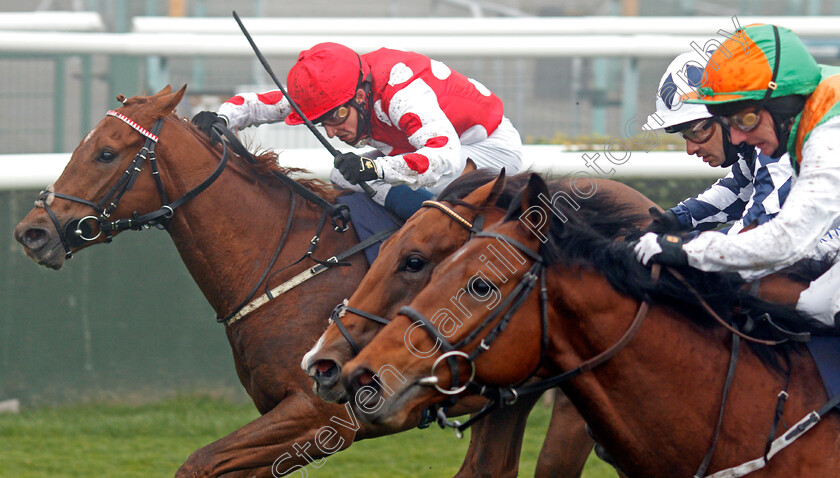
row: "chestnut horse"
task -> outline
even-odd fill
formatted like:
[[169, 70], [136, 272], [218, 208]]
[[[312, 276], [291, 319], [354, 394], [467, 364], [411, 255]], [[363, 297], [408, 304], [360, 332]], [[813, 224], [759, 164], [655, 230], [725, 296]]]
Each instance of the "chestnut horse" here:
[[[717, 435], [708, 471], [715, 472], [750, 462], [758, 469], [752, 476], [840, 478], [840, 414], [825, 410], [817, 424], [802, 434], [791, 425], [806, 423], [828, 400], [813, 359], [801, 345], [742, 347], [730, 386], [718, 434], [716, 430], [733, 342], [729, 329], [716, 325], [698, 305], [698, 299], [669, 269], [656, 281], [650, 270], [638, 264], [628, 244], [611, 242], [571, 215], [568, 221], [553, 220], [535, 232], [524, 224], [541, 204], [538, 195], [547, 193], [543, 180], [535, 175], [503, 220], [472, 239], [435, 269], [428, 285], [345, 367], [341, 377], [351, 397], [365, 390], [364, 400], [355, 404], [361, 419], [380, 424], [398, 423], [447, 398], [439, 392], [447, 384], [467, 382], [488, 387], [508, 387], [534, 375], [548, 378], [565, 372], [570, 379], [560, 385], [592, 429], [596, 437], [628, 476], [659, 477], [693, 476]], [[684, 268], [685, 280], [730, 324], [768, 313], [779, 323], [809, 326], [810, 321], [790, 308], [766, 303], [742, 290], [738, 274], [712, 274]], [[768, 441], [774, 439], [769, 462], [760, 469]], [[448, 300], [464, 289], [461, 311]], [[774, 421], [782, 389], [790, 395]], [[504, 257], [488, 260], [490, 247], [504, 251]], [[528, 292], [531, 287], [544, 288], [548, 299]], [[795, 435], [798, 439], [779, 449], [780, 445]], [[757, 328], [752, 334], [769, 336]]]
[[[457, 178], [440, 195], [437, 202], [426, 203], [425, 208], [407, 220], [403, 227], [382, 245], [377, 259], [346, 304], [348, 308], [336, 308], [330, 325], [313, 348], [303, 359], [302, 368], [315, 380], [316, 391], [324, 400], [344, 402], [347, 398], [338, 379], [342, 365], [356, 355], [358, 348], [363, 348], [382, 327], [382, 323], [354, 314], [354, 310], [380, 317], [391, 317], [427, 284], [434, 268], [467, 240], [475, 229], [471, 226], [478, 220], [490, 225], [501, 219], [512, 198], [527, 182], [528, 174], [495, 180], [497, 175], [484, 169]], [[536, 476], [579, 476], [593, 443], [584, 428], [584, 422], [565, 396], [557, 393], [551, 422], [559, 425], [555, 437], [563, 430], [564, 441], [545, 442], [536, 472]], [[646, 212], [655, 204], [636, 190], [620, 183], [608, 180], [594, 180], [583, 187], [585, 194], [576, 196], [572, 178], [553, 182], [552, 198], [557, 193], [556, 201], [567, 200], [571, 207], [590, 208], [588, 197], [594, 194], [611, 197], [615, 202], [623, 204], [628, 212], [639, 214], [637, 226], [642, 227], [650, 220]], [[539, 396], [533, 395], [495, 413], [510, 418], [509, 427], [524, 428], [529, 411]], [[600, 223], [595, 226], [604, 235], [613, 237], [631, 232], [607, 223]], [[498, 419], [493, 422], [477, 421], [473, 431], [499, 426]], [[518, 454], [508, 458], [518, 461]], [[595, 206], [605, 201], [592, 201]], [[597, 216], [591, 209], [587, 214]]]
[[[289, 186], [272, 176], [278, 170], [275, 153], [262, 155], [255, 166], [234, 155], [223, 165], [222, 149], [184, 119], [173, 114], [187, 87], [173, 93], [169, 87], [152, 96], [131, 98], [104, 119], [81, 141], [61, 177], [39, 199], [40, 206], [32, 210], [15, 229], [15, 236], [32, 259], [49, 268], [60, 269], [67, 255], [116, 235], [121, 227], [108, 228], [109, 223], [137, 229], [144, 218], [166, 227], [189, 272], [218, 316], [227, 317], [256, 294], [255, 285], [273, 287], [311, 269], [315, 264], [309, 260], [287, 267], [306, 254], [313, 236], [323, 218], [321, 209], [297, 196]], [[359, 254], [345, 259], [351, 267], [336, 267], [303, 283], [226, 327], [238, 377], [262, 416], [215, 442], [194, 452], [181, 467], [176, 476], [279, 476], [347, 447], [354, 441], [397, 432], [417, 425], [417, 421], [394, 427], [359, 424], [349, 407], [327, 403], [314, 396], [309, 378], [298, 367], [300, 359], [324, 329], [324, 320], [336, 302], [351, 294], [367, 269], [366, 260]], [[474, 437], [464, 470], [482, 469], [498, 475], [515, 475], [518, 469], [509, 467], [509, 442], [522, 439], [509, 436], [520, 431], [501, 428]], [[340, 234], [327, 226], [313, 257], [328, 258], [352, 248], [358, 241], [351, 232]], [[306, 189], [332, 201], [336, 193], [318, 181], [299, 181]], [[110, 215], [104, 233], [97, 217], [103, 208]], [[142, 150], [150, 163], [143, 171], [136, 159]], [[88, 242], [75, 238], [74, 229], [78, 229]], [[108, 197], [98, 205], [93, 202]]]

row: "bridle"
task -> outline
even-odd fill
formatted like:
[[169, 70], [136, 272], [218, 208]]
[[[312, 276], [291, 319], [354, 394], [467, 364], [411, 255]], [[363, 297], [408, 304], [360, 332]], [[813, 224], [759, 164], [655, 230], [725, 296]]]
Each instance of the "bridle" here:
[[[104, 234], [105, 242], [111, 242], [114, 232], [125, 230], [137, 230], [154, 226], [165, 230], [175, 210], [205, 190], [220, 176], [228, 161], [228, 149], [225, 145], [219, 166], [205, 180], [175, 201], [169, 201], [161, 179], [155, 153], [159, 133], [162, 128], [164, 118], [157, 119], [150, 132], [126, 116], [114, 110], [110, 110], [106, 114], [121, 120], [146, 138], [145, 143], [123, 174], [104, 196], [95, 203], [86, 199], [53, 191], [51, 186], [40, 192], [36, 205], [45, 209], [57, 231], [67, 259], [72, 257], [71, 248], [96, 240]], [[147, 159], [151, 168], [162, 205], [160, 209], [140, 216], [135, 210], [131, 218], [110, 220], [111, 215], [124, 195], [132, 189]], [[95, 214], [71, 221], [63, 228], [50, 206], [54, 197], [86, 205], [94, 210]], [[99, 227], [99, 232], [92, 236], [91, 227], [85, 224], [91, 220]]]
[[[631, 324], [619, 340], [607, 349], [571, 370], [550, 378], [526, 385], [521, 385], [535, 375], [541, 366], [548, 349], [548, 301], [545, 274], [545, 262], [541, 254], [509, 236], [497, 233], [481, 232], [474, 236], [503, 240], [533, 260], [533, 264], [503, 301], [496, 306], [495, 310], [464, 338], [453, 345], [429, 319], [409, 306], [402, 307], [398, 313], [408, 317], [421, 326], [444, 352], [433, 363], [429, 375], [418, 380], [419, 385], [432, 386], [440, 393], [450, 396], [449, 400], [436, 406], [439, 425], [455, 428], [456, 434], [460, 436], [465, 429], [495, 409], [514, 404], [520, 396], [542, 392], [589, 371], [607, 361], [627, 345], [637, 333], [649, 308], [650, 299], [646, 296], [641, 303]], [[540, 283], [539, 302], [540, 306], [541, 338], [540, 358], [534, 370], [522, 381], [509, 387], [489, 387], [475, 382], [475, 360], [483, 353], [490, 349], [491, 345], [506, 328], [513, 316], [535, 288], [538, 279]], [[454, 396], [468, 391], [489, 399], [489, 403], [466, 422], [450, 421], [445, 417], [445, 408], [454, 404], [458, 399]], [[444, 360], [449, 365], [452, 377], [449, 389], [441, 387], [435, 371]], [[470, 377], [463, 385], [459, 385], [458, 357], [470, 365]], [[487, 329], [493, 322], [497, 322], [481, 339], [478, 345], [469, 353], [462, 350], [465, 346], [478, 340], [481, 331]], [[651, 271], [652, 280], [657, 282], [660, 272], [660, 264], [654, 264]]]
[[[223, 148], [221, 160], [215, 170], [203, 181], [176, 200], [170, 202], [165, 191], [156, 159], [155, 151], [164, 118], [157, 119], [151, 130], [147, 130], [128, 117], [113, 109], [106, 114], [122, 121], [146, 138], [145, 143], [123, 174], [109, 191], [97, 202], [66, 194], [55, 192], [52, 184], [40, 193], [34, 205], [45, 209], [57, 232], [67, 259], [72, 257], [71, 249], [96, 240], [104, 233], [104, 242], [111, 242], [114, 232], [125, 230], [139, 230], [153, 226], [166, 230], [169, 220], [177, 209], [207, 189], [223, 172], [228, 162], [230, 148], [251, 164], [257, 163], [250, 153], [227, 128], [214, 126], [211, 136], [218, 140], [224, 135], [228, 141], [220, 141]], [[316, 234], [310, 242], [310, 247], [302, 259], [310, 258], [322, 267], [318, 272], [335, 266], [350, 265], [339, 261], [320, 261], [312, 257], [328, 215], [334, 229], [339, 232], [347, 231], [351, 219], [348, 206], [343, 204], [334, 205], [280, 171], [273, 171], [273, 176], [289, 187], [292, 199], [292, 210], [289, 215], [284, 233], [274, 254], [260, 279], [244, 300], [226, 317], [217, 316], [217, 321], [230, 325], [232, 316], [241, 318], [239, 311], [245, 307], [267, 277], [287, 239], [294, 213], [295, 193], [323, 210]], [[148, 158], [162, 205], [158, 210], [142, 215], [135, 211], [131, 218], [110, 220], [110, 216], [118, 206], [121, 199], [134, 185]], [[63, 228], [50, 206], [56, 197], [92, 207], [96, 214], [70, 221]], [[92, 220], [99, 228], [97, 235], [92, 235], [92, 228], [86, 224]]]
[[[343, 302], [338, 304], [331, 313], [329, 323], [335, 323], [341, 333], [351, 347], [354, 356], [358, 354], [361, 349], [355, 341], [341, 320], [345, 313], [349, 312], [382, 325], [387, 325], [390, 321], [385, 318], [347, 305], [347, 299]], [[483, 225], [484, 219], [484, 215], [478, 215], [472, 222], [460, 215], [452, 209], [439, 201], [427, 200], [422, 203], [420, 207], [433, 208], [438, 209], [457, 223], [470, 232], [470, 237], [472, 237], [480, 232]]]

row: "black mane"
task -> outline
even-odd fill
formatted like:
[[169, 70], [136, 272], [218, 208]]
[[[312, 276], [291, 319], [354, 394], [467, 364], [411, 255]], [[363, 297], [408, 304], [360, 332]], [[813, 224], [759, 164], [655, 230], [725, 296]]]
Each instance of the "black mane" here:
[[[703, 327], [710, 328], [718, 326], [717, 322], [704, 311], [695, 295], [671, 274], [664, 270], [656, 283], [652, 282], [650, 269], [636, 261], [631, 242], [619, 241], [599, 233], [589, 222], [589, 216], [569, 212], [567, 222], [553, 216], [547, 235], [548, 239], [541, 247], [540, 252], [548, 266], [558, 264], [589, 267], [603, 274], [614, 289], [639, 301], [649, 296], [654, 303], [668, 307]], [[755, 322], [768, 313], [775, 323], [789, 330], [826, 333], [825, 327], [812, 318], [797, 311], [792, 307], [765, 301], [751, 294], [742, 287], [746, 282], [736, 273], [711, 273], [684, 266], [679, 271], [721, 318], [743, 330], [750, 317]], [[625, 222], [627, 218], [626, 208], [616, 205], [609, 196], [594, 195], [584, 201], [587, 207], [598, 211], [597, 223]], [[809, 281], [832, 265], [830, 261], [806, 260], [781, 272], [793, 280]], [[779, 372], [783, 370], [779, 358], [786, 359], [792, 344], [782, 347], [768, 347], [749, 343], [763, 362]], [[753, 337], [765, 339], [780, 339], [777, 333], [768, 327], [759, 326], [749, 332]], [[515, 199], [504, 220], [517, 220], [522, 211]]]
[[[579, 207], [576, 211], [565, 200], [557, 200], [556, 205], [567, 215], [574, 215], [587, 224], [596, 233], [606, 238], [615, 238], [639, 231], [638, 226], [647, 220], [647, 215], [632, 214], [627, 205], [618, 204], [611, 194], [601, 191], [586, 199], [577, 198], [570, 188], [571, 177], [559, 177], [546, 182], [550, 196], [561, 191], [567, 193]], [[438, 200], [472, 208], [476, 207], [462, 200], [470, 193], [496, 179], [500, 173], [491, 170], [479, 169], [458, 178], [448, 185], [438, 196]], [[494, 206], [508, 210], [512, 203], [520, 201], [519, 194], [525, 187], [532, 173], [528, 172], [507, 177], [502, 191]]]

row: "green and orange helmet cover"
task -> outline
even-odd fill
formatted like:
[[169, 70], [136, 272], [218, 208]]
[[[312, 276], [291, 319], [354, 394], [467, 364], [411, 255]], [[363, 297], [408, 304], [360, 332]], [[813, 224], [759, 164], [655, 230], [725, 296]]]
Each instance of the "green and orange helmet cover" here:
[[[777, 48], [773, 25], [763, 24], [753, 24], [739, 29], [712, 54], [705, 69], [702, 86], [687, 96], [686, 101], [690, 103], [717, 104], [751, 100], [761, 101], [770, 87], [772, 91], [769, 98], [793, 95], [808, 95], [814, 91], [821, 79], [821, 69], [800, 38], [789, 29], [777, 26], [779, 37], [779, 51]], [[773, 90], [771, 83], [777, 52], [780, 51], [778, 72]]]

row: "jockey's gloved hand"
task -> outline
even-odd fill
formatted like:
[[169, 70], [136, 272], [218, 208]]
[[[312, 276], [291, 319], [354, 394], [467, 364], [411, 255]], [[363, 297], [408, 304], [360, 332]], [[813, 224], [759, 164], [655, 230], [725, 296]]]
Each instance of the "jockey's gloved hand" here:
[[198, 129], [208, 135], [212, 144], [220, 138], [217, 134], [212, 131], [214, 125], [218, 124], [224, 127], [228, 125], [226, 117], [220, 116], [215, 112], [209, 111], [201, 111], [192, 118], [191, 122], [198, 127]]
[[652, 232], [660, 234], [669, 233], [674, 233], [680, 231], [680, 224], [676, 214], [670, 209], [660, 213], [655, 207], [650, 207], [650, 214], [653, 219], [649, 225], [644, 230], [644, 232]]
[[679, 267], [688, 265], [687, 255], [682, 248], [682, 239], [678, 236], [670, 234], [661, 235], [650, 232], [641, 237], [634, 247], [635, 254], [638, 261], [647, 266], [651, 263], [657, 263], [667, 266]]
[[381, 179], [381, 172], [375, 160], [366, 157], [362, 157], [354, 153], [350, 152], [337, 155], [334, 159], [334, 166], [342, 175], [346, 180], [352, 184], [357, 184], [360, 182]]

